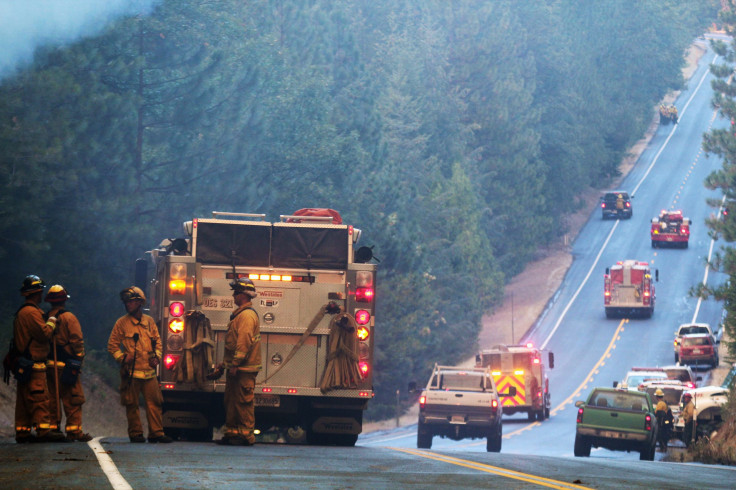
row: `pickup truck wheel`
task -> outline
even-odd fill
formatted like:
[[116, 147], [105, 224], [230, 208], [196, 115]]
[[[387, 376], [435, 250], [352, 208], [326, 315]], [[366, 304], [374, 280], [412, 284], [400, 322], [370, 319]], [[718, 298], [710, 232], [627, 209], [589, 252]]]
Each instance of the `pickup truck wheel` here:
[[417, 448], [422, 449], [431, 449], [432, 444], [433, 434], [430, 432], [420, 423], [417, 430]]
[[488, 435], [487, 440], [487, 452], [500, 452], [502, 447], [502, 429], [499, 429], [496, 433], [492, 435]]
[[655, 454], [656, 450], [656, 443], [650, 447], [647, 448], [640, 451], [640, 460], [651, 461], [655, 460], [654, 459]]
[[574, 456], [579, 457], [589, 457], [591, 449], [591, 444], [589, 440], [584, 436], [578, 435], [576, 434], [574, 446]]

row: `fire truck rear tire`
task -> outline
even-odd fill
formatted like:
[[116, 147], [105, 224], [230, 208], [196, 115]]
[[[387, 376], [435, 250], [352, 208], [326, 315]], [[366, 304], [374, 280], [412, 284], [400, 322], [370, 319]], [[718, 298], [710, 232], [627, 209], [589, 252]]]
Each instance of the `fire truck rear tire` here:
[[549, 419], [550, 415], [550, 407], [545, 407], [544, 412], [544, 417], [545, 419]]
[[543, 421], [545, 418], [545, 413], [544, 409], [542, 409], [537, 412], [536, 413], [536, 417], [537, 421]]
[[653, 240], [651, 240], [651, 247], [653, 248], [657, 248], [658, 246], [658, 245], [657, 241]]
[[536, 412], [532, 410], [529, 410], [527, 413], [528, 420], [530, 421], [534, 421], [536, 418]]

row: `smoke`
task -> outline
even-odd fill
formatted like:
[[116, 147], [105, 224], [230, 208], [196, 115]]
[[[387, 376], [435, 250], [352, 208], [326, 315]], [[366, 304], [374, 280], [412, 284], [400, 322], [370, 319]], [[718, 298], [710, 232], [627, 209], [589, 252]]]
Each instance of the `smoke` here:
[[148, 14], [160, 0], [0, 0], [0, 81], [28, 65], [32, 60], [36, 49], [41, 46], [61, 46], [75, 41], [83, 37], [98, 34], [112, 21], [121, 16], [129, 15]]

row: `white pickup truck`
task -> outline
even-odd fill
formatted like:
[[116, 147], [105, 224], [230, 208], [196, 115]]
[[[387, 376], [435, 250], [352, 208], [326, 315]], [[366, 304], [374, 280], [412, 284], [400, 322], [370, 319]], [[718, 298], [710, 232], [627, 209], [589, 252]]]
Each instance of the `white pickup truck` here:
[[516, 387], [511, 387], [508, 394], [498, 394], [490, 368], [466, 368], [436, 365], [427, 385], [418, 398], [420, 408], [418, 421], [417, 448], [431, 449], [432, 440], [435, 435], [456, 440], [467, 438], [487, 438], [487, 452], [500, 452], [502, 443], [502, 411], [499, 397], [516, 395]]

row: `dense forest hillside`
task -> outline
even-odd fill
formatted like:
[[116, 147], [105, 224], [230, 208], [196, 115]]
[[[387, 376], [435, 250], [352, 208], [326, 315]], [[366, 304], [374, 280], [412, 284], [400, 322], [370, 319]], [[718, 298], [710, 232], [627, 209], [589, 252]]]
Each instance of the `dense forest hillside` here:
[[32, 273], [67, 287], [72, 297], [68, 306], [80, 316], [91, 349], [103, 349], [114, 320], [124, 312], [116, 293], [133, 281], [133, 263], [165, 237], [181, 236], [180, 222], [215, 211], [265, 212], [271, 219], [303, 207], [332, 207], [363, 231], [364, 241], [381, 261], [378, 286], [376, 397], [370, 409], [374, 418], [393, 412], [394, 393], [408, 378], [423, 379], [435, 361], [453, 363], [474, 350], [481, 316], [503, 297], [504, 283], [532, 259], [538, 247], [565, 234], [564, 216], [579, 207], [578, 194], [591, 187], [604, 187], [617, 173], [617, 166], [628, 147], [642, 135], [660, 98], [669, 90], [681, 88], [685, 48], [716, 18], [716, 0], [497, 0], [371, 0], [270, 0], [205, 2], [163, 0], [139, 14], [119, 17], [92, 36], [41, 45], [30, 64], [0, 78], [0, 289], [1, 338], [7, 338], [23, 277]]

